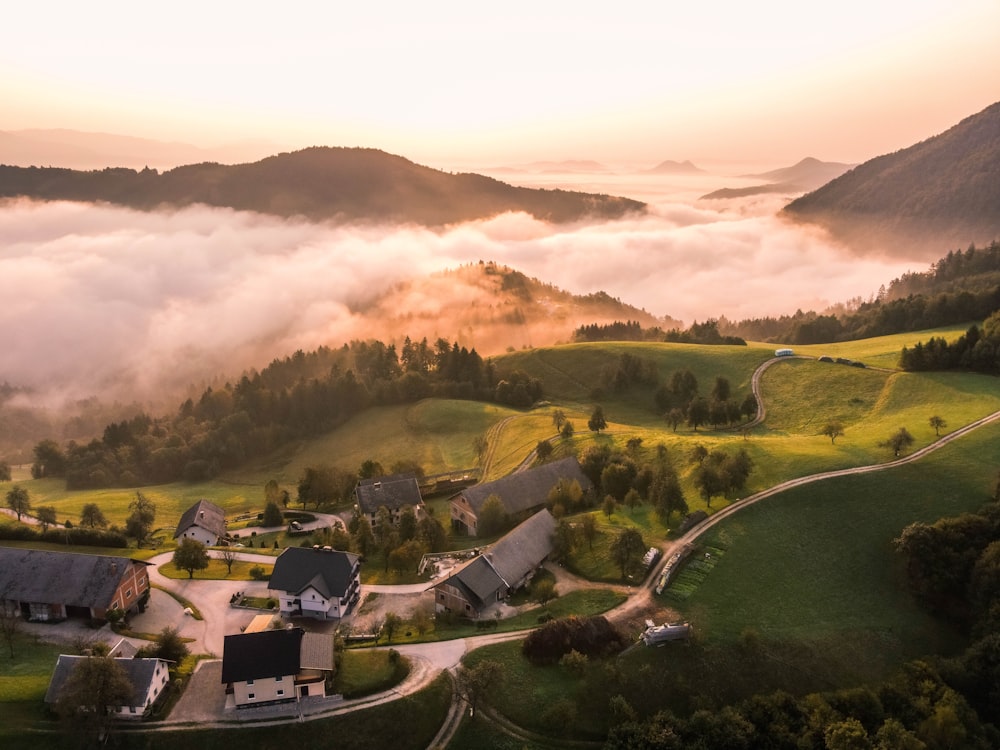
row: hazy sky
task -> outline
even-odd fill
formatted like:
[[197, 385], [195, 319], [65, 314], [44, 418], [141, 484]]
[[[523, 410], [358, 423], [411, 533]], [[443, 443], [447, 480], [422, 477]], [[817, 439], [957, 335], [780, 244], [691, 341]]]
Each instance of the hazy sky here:
[[58, 127], [129, 134], [207, 146], [260, 138], [288, 149], [312, 145], [374, 146], [434, 166], [502, 160], [589, 158], [622, 163], [655, 163], [663, 159], [788, 161], [811, 155], [828, 160], [858, 162], [936, 134], [996, 100], [1000, 89], [1000, 3], [995, 0], [847, 0], [821, 4], [792, 0], [674, 2], [625, 0], [604, 4], [543, 0], [515, 0], [499, 5], [465, 0], [265, 3], [177, 0], [162, 5], [117, 0], [16, 0], [5, 7], [0, 33], [0, 130]]

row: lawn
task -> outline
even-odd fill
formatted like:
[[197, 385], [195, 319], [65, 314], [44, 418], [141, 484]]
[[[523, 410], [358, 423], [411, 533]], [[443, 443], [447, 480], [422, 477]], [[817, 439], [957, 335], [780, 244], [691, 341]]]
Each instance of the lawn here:
[[44, 697], [59, 654], [67, 652], [67, 647], [38, 640], [35, 636], [23, 632], [15, 638], [14, 657], [10, 659], [10, 653], [5, 642], [0, 650], [0, 715], [3, 719], [0, 723], [0, 744], [7, 746], [8, 736], [28, 728], [45, 719]]
[[350, 699], [364, 696], [390, 689], [404, 680], [410, 671], [410, 665], [406, 659], [394, 651], [366, 649], [352, 649], [341, 652], [341, 659], [335, 679], [334, 692]]
[[[203, 750], [231, 750], [235, 745], [242, 750], [269, 750], [283, 746], [328, 747], [334, 737], [337, 750], [370, 750], [374, 748], [392, 748], [396, 750], [422, 750], [428, 746], [445, 720], [451, 700], [452, 689], [450, 677], [443, 673], [429, 685], [415, 694], [365, 709], [328, 718], [299, 723], [262, 726], [251, 723], [220, 728], [172, 731], [120, 732], [113, 736], [110, 743], [121, 750], [186, 750], [193, 747]], [[40, 745], [55, 750], [80, 747], [79, 737], [53, 733], [45, 735], [41, 744], [38, 734], [13, 733], [2, 735], [4, 750], [36, 750]]]
[[[592, 511], [596, 524], [597, 531], [592, 547], [579, 529], [581, 516], [570, 516], [567, 520], [578, 528], [576, 546], [565, 566], [568, 570], [588, 580], [619, 584], [640, 582], [646, 575], [640, 564], [642, 555], [650, 546], [656, 546], [667, 537], [668, 530], [661, 522], [656, 512], [649, 505], [641, 505], [631, 509], [624, 505], [620, 505], [609, 518], [603, 511]], [[636, 528], [642, 533], [645, 544], [643, 552], [638, 555], [628, 574], [629, 578], [622, 579], [621, 569], [611, 558], [610, 547], [621, 531], [627, 528]]]
[[[228, 572], [227, 567], [222, 560], [211, 558], [206, 569], [194, 571], [193, 579], [198, 580], [222, 580], [245, 581], [255, 580], [250, 574], [251, 568], [260, 567], [265, 571], [265, 577], [269, 577], [273, 569], [273, 565], [261, 565], [255, 562], [249, 562], [237, 560], [232, 565], [232, 572]], [[188, 571], [177, 569], [171, 561], [158, 567], [158, 571], [167, 578], [189, 580]]]

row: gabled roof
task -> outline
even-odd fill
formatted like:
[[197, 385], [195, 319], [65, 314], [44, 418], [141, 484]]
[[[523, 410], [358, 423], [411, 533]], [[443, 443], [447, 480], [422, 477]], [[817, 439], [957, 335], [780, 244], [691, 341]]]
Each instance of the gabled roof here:
[[174, 535], [175, 539], [181, 536], [185, 531], [194, 526], [202, 528], [219, 537], [223, 537], [226, 533], [226, 521], [223, 509], [203, 498], [186, 510], [179, 521]]
[[301, 645], [304, 632], [300, 627], [280, 630], [269, 630], [253, 633], [243, 633], [225, 636], [224, 641], [222, 674], [221, 679], [222, 683], [242, 682], [253, 679], [263, 679], [296, 674], [300, 671]]
[[310, 548], [288, 547], [276, 559], [270, 579], [269, 588], [273, 590], [299, 593], [311, 586], [328, 599], [341, 598], [347, 593], [353, 579], [353, 572], [359, 557], [351, 553], [334, 550]]
[[509, 588], [515, 587], [533, 570], [539, 566], [552, 551], [552, 536], [556, 527], [556, 520], [548, 510], [542, 510], [520, 524], [481, 555], [471, 560], [438, 585], [448, 584], [460, 589], [467, 600], [479, 609], [484, 602], [496, 600], [496, 592], [505, 585]]
[[[127, 705], [138, 706], [144, 706], [158, 663], [162, 665], [163, 669], [167, 669], [167, 662], [156, 658], [138, 658], [122, 657], [114, 659], [115, 663], [122, 667], [132, 685], [133, 691], [131, 702]], [[60, 690], [76, 666], [83, 660], [90, 658], [107, 658], [75, 655], [60, 655], [58, 659], [44, 699], [46, 703], [55, 703], [58, 699]]]
[[550, 492], [560, 479], [578, 482], [583, 490], [587, 491], [593, 485], [581, 469], [576, 457], [568, 457], [521, 472], [517, 472], [497, 480], [472, 486], [457, 495], [465, 498], [477, 514], [481, 511], [483, 505], [490, 495], [497, 495], [501, 500], [507, 513], [514, 514], [537, 507], [546, 503]]
[[389, 510], [396, 511], [407, 505], [415, 507], [422, 504], [422, 500], [416, 476], [413, 472], [375, 478], [361, 479], [358, 484], [355, 493], [361, 512], [368, 514], [376, 513], [380, 506], [386, 506]]
[[0, 598], [25, 602], [56, 603], [72, 606], [103, 609], [110, 607], [115, 592], [123, 578], [135, 563], [146, 565], [151, 563], [123, 557], [4, 547], [0, 547]]
[[529, 573], [540, 565], [552, 551], [552, 539], [557, 523], [555, 519], [547, 509], [543, 509], [520, 524], [494, 544], [485, 554], [493, 566], [508, 586], [514, 587]]
[[485, 556], [479, 555], [443, 582], [455, 586], [460, 589], [467, 600], [479, 609], [485, 601], [495, 601], [497, 592], [504, 584], [503, 580]]

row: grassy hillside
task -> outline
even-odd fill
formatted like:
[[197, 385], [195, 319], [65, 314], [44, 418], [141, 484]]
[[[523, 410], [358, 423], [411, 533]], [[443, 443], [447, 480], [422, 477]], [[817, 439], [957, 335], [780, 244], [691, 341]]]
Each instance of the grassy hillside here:
[[[637, 386], [620, 393], [600, 393], [602, 368], [615, 365], [624, 352], [656, 363], [662, 383], [676, 370], [688, 368], [696, 375], [702, 393], [709, 393], [716, 376], [726, 377], [738, 397], [748, 392], [753, 369], [773, 355], [773, 346], [758, 344], [745, 347], [642, 343], [594, 343], [519, 351], [497, 359], [501, 372], [520, 369], [544, 381], [546, 402], [532, 409], [518, 410], [477, 402], [430, 399], [413, 404], [369, 409], [330, 434], [293, 446], [213, 481], [197, 484], [177, 483], [140, 489], [158, 506], [157, 526], [171, 529], [185, 508], [198, 499], [207, 498], [234, 514], [262, 508], [264, 483], [273, 477], [294, 496], [297, 482], [306, 466], [328, 463], [352, 471], [370, 457], [388, 468], [400, 460], [417, 461], [429, 474], [477, 466], [474, 442], [480, 435], [489, 438], [484, 475], [488, 480], [511, 472], [541, 440], [555, 437], [552, 412], [560, 408], [577, 428], [572, 440], [555, 439], [556, 456], [581, 451], [598, 440], [623, 448], [629, 437], [642, 437], [644, 451], [653, 451], [657, 443], [665, 443], [680, 467], [690, 507], [704, 507], [689, 479], [690, 469], [682, 459], [694, 445], [747, 450], [756, 464], [747, 491], [762, 489], [784, 479], [837, 468], [886, 461], [892, 456], [877, 444], [903, 425], [915, 436], [917, 449], [935, 438], [927, 419], [936, 413], [948, 422], [944, 433], [1000, 408], [1000, 381], [991, 377], [954, 373], [923, 374], [890, 372], [794, 359], [778, 363], [765, 373], [763, 384], [768, 420], [744, 437], [739, 430], [670, 429], [654, 406], [653, 386]], [[123, 523], [135, 489], [67, 492], [60, 480], [23, 480], [34, 505], [54, 505], [58, 518], [76, 520], [85, 502], [97, 502], [112, 523]], [[892, 365], [901, 347], [927, 337], [927, 331], [835, 345], [797, 348], [798, 353], [849, 357], [875, 365]], [[598, 437], [585, 425], [595, 402], [603, 405], [609, 428]], [[843, 422], [846, 434], [833, 444], [819, 432], [830, 419]], [[726, 502], [715, 497], [713, 509]]]

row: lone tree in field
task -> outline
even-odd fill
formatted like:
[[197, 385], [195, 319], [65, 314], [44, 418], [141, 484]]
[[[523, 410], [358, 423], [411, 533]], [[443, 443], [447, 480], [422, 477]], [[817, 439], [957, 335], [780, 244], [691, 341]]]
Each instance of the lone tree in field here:
[[264, 509], [262, 523], [265, 528], [281, 526], [284, 522], [284, 518], [281, 510], [276, 501], [268, 500]]
[[184, 538], [174, 553], [172, 561], [177, 570], [186, 570], [189, 574], [189, 579], [193, 578], [193, 571], [207, 569], [209, 560], [204, 544], [192, 538]]
[[505, 677], [506, 669], [503, 663], [497, 660], [485, 659], [472, 668], [461, 666], [458, 671], [457, 688], [460, 695], [468, 702], [470, 709], [473, 716], [480, 701], [497, 692], [501, 687]]
[[382, 631], [386, 636], [387, 643], [391, 643], [392, 637], [402, 624], [402, 618], [394, 612], [391, 611], [386, 613], [382, 627]]
[[581, 527], [584, 538], [587, 540], [590, 551], [593, 549], [593, 542], [597, 535], [597, 524], [596, 517], [591, 513], [587, 513], [581, 517]]
[[893, 450], [895, 456], [899, 456], [900, 452], [907, 448], [914, 443], [914, 438], [905, 427], [901, 427], [898, 431], [892, 434], [888, 440], [879, 445], [889, 448]]
[[609, 550], [613, 561], [620, 566], [622, 578], [626, 578], [628, 567], [632, 560], [638, 558], [646, 548], [640, 531], [635, 528], [626, 528], [621, 531], [611, 544]]
[[560, 432], [561, 437], [568, 440], [573, 437], [575, 430], [572, 422], [568, 420], [563, 422]]
[[602, 407], [598, 404], [594, 409], [588, 421], [588, 429], [598, 433], [607, 428], [607, 424]]
[[14, 485], [6, 494], [6, 506], [16, 513], [18, 522], [20, 522], [23, 514], [28, 512], [31, 508], [30, 501], [30, 497], [28, 491], [18, 485]]
[[937, 415], [929, 417], [929, 423], [931, 427], [935, 430], [936, 436], [940, 437], [940, 430], [946, 427], [947, 425], [946, 421], [941, 417]]
[[11, 468], [8, 462], [0, 462], [0, 481], [10, 481], [12, 477]]
[[538, 440], [535, 450], [538, 461], [542, 462], [546, 461], [553, 454], [553, 445], [547, 440]]
[[566, 421], [566, 416], [562, 409], [555, 409], [552, 413], [552, 419], [553, 425], [557, 432], [561, 430], [563, 425]]
[[842, 423], [838, 421], [830, 421], [821, 429], [821, 434], [831, 438], [831, 444], [835, 444], [836, 438], [844, 435], [844, 429]]
[[108, 524], [107, 520], [99, 507], [96, 503], [86, 503], [82, 509], [80, 519], [80, 525], [84, 527], [93, 528], [106, 528]]

